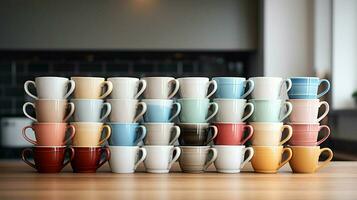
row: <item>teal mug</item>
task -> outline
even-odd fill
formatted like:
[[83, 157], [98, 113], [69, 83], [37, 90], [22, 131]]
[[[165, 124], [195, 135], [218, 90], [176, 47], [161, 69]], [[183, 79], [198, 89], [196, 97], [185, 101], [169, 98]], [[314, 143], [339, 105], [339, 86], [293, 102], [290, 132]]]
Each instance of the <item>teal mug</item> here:
[[[178, 99], [178, 103], [179, 102], [181, 106], [181, 110], [179, 118], [181, 123], [206, 123], [216, 115], [218, 111], [218, 104], [214, 102], [209, 103], [211, 101], [207, 98], [187, 98], [183, 99]], [[212, 107], [212, 112], [208, 117], [208, 112]]]
[[[248, 101], [254, 104], [254, 112], [251, 117], [249, 121], [258, 122], [281, 122], [291, 114], [293, 108], [291, 103], [283, 100], [278, 99], [276, 100], [262, 100], [252, 99]], [[284, 109], [282, 108], [286, 108], [286, 111], [283, 115], [282, 113]]]

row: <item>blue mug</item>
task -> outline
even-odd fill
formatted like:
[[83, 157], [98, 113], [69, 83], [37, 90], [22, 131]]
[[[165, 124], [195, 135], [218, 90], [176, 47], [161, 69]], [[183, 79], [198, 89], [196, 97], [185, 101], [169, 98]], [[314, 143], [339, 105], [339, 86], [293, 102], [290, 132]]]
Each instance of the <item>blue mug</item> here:
[[[147, 123], [152, 122], [165, 123], [170, 122], [176, 117], [177, 117], [181, 110], [181, 106], [178, 102], [174, 103], [173, 100], [161, 99], [143, 99], [142, 102], [145, 102], [147, 106], [147, 110], [145, 114], [144, 115], [144, 121]], [[174, 106], [176, 106], [176, 110], [174, 114], [172, 114], [172, 110]]]
[[144, 139], [146, 135], [146, 129], [144, 126], [140, 125], [137, 123], [108, 123], [111, 127], [112, 133], [109, 139], [109, 145], [114, 146], [134, 146], [138, 145], [138, 143]]
[[[291, 79], [292, 85], [291, 89], [288, 91], [288, 95], [290, 99], [317, 99], [321, 97], [327, 93], [329, 91], [330, 87], [330, 83], [328, 80], [324, 79], [320, 79], [317, 77], [293, 77], [289, 79]], [[324, 91], [319, 94], [318, 95], [318, 90], [319, 86], [323, 83], [327, 84], [326, 85], [326, 87]]]
[[[217, 90], [215, 94], [216, 98], [233, 99], [242, 99], [246, 97], [253, 91], [254, 87], [254, 82], [251, 80], [246, 80], [245, 78], [233, 77], [215, 77], [213, 78], [217, 83]], [[249, 88], [247, 87], [249, 84]]]

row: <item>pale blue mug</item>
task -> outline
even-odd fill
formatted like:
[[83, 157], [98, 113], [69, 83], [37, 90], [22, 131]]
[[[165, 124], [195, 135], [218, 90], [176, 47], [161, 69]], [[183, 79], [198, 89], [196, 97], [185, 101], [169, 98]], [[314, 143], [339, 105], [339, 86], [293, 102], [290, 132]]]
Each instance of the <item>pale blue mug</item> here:
[[110, 146], [135, 146], [145, 138], [146, 134], [146, 129], [144, 126], [140, 125], [137, 123], [108, 123], [111, 127], [112, 132], [110, 137], [108, 141]]
[[243, 99], [246, 97], [253, 91], [254, 87], [254, 82], [251, 80], [246, 80], [245, 78], [233, 77], [215, 77], [213, 78], [217, 83], [217, 90], [215, 94], [216, 98], [231, 99]]
[[[214, 102], [210, 102], [210, 100], [206, 98], [202, 98], [198, 99], [194, 98], [187, 98], [183, 99], [178, 99], [178, 101], [181, 105], [182, 109], [179, 118], [181, 123], [206, 123], [216, 115], [218, 111], [218, 104]], [[212, 112], [208, 117], [208, 112], [212, 107]]]
[[[111, 107], [110, 103], [104, 102], [103, 100], [99, 99], [72, 99], [71, 101], [73, 102], [75, 106], [74, 117], [74, 121], [77, 122], [102, 122], [111, 112]], [[102, 111], [106, 110], [104, 114], [102, 116]]]
[[[317, 77], [293, 77], [289, 79], [291, 79], [292, 85], [291, 89], [288, 91], [288, 95], [290, 99], [317, 99], [321, 97], [327, 93], [329, 91], [330, 87], [330, 83], [328, 80], [324, 79], [320, 79]], [[318, 95], [318, 90], [319, 86], [325, 82], [326, 86], [326, 87], [324, 91], [319, 94]]]
[[[146, 103], [147, 107], [147, 111], [144, 115], [144, 120], [146, 123], [155, 122], [165, 123], [170, 122], [176, 117], [178, 116], [181, 110], [181, 106], [180, 104], [176, 102], [174, 104], [173, 100], [163, 99], [142, 99], [142, 101]], [[175, 106], [177, 110], [173, 113], [172, 111]]]
[[[293, 108], [291, 103], [283, 100], [278, 99], [274, 100], [262, 100], [252, 99], [248, 101], [254, 104], [254, 112], [251, 117], [249, 121], [258, 122], [281, 122], [291, 114]], [[285, 109], [283, 108], [286, 108], [286, 112], [282, 113]]]

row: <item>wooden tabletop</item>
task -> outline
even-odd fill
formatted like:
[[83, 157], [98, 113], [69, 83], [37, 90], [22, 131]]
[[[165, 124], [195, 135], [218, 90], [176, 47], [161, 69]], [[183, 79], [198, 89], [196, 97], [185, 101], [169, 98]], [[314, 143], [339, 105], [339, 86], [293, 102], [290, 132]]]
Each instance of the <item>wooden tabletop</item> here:
[[0, 161], [0, 199], [27, 199], [52, 199], [65, 200], [74, 199], [78, 200], [83, 199], [87, 200], [96, 199], [106, 200], [117, 199], [134, 199], [157, 200], [184, 199], [191, 200], [196, 199], [213, 200], [232, 199], [236, 200], [279, 199], [287, 200], [292, 199], [318, 199], [357, 199], [357, 162], [332, 162], [329, 166], [314, 174], [292, 174], [288, 165], [284, 166], [277, 174], [262, 174], [247, 172], [252, 169], [248, 165], [241, 174], [222, 174], [213, 172], [214, 168], [210, 167], [210, 172], [199, 174], [192, 174], [180, 173], [178, 165], [173, 166], [173, 172], [169, 174], [151, 174], [143, 172], [132, 174], [118, 174], [110, 173], [108, 165], [102, 167], [97, 174], [72, 174], [68, 165], [60, 174], [39, 174], [20, 161]]

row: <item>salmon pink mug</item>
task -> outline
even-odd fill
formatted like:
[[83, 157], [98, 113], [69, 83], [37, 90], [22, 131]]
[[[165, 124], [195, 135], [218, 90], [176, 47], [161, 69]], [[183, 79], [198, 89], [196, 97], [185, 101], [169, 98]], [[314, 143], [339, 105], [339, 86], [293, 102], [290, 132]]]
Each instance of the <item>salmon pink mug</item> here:
[[[330, 129], [328, 126], [324, 125], [319, 126], [319, 123], [305, 124], [293, 123], [291, 124], [290, 124], [293, 130], [293, 134], [290, 140], [289, 139], [289, 144], [293, 146], [318, 146], [328, 138], [330, 134]], [[322, 139], [318, 140], [318, 136], [321, 131], [321, 130], [325, 129], [327, 131], [321, 132], [325, 134], [323, 135]]]
[[[218, 131], [217, 137], [214, 140], [215, 145], [244, 145], [253, 135], [253, 128], [251, 125], [247, 125], [244, 123], [215, 123], [214, 125], [217, 127]], [[245, 136], [245, 133], [247, 129], [249, 131], [247, 136]]]

